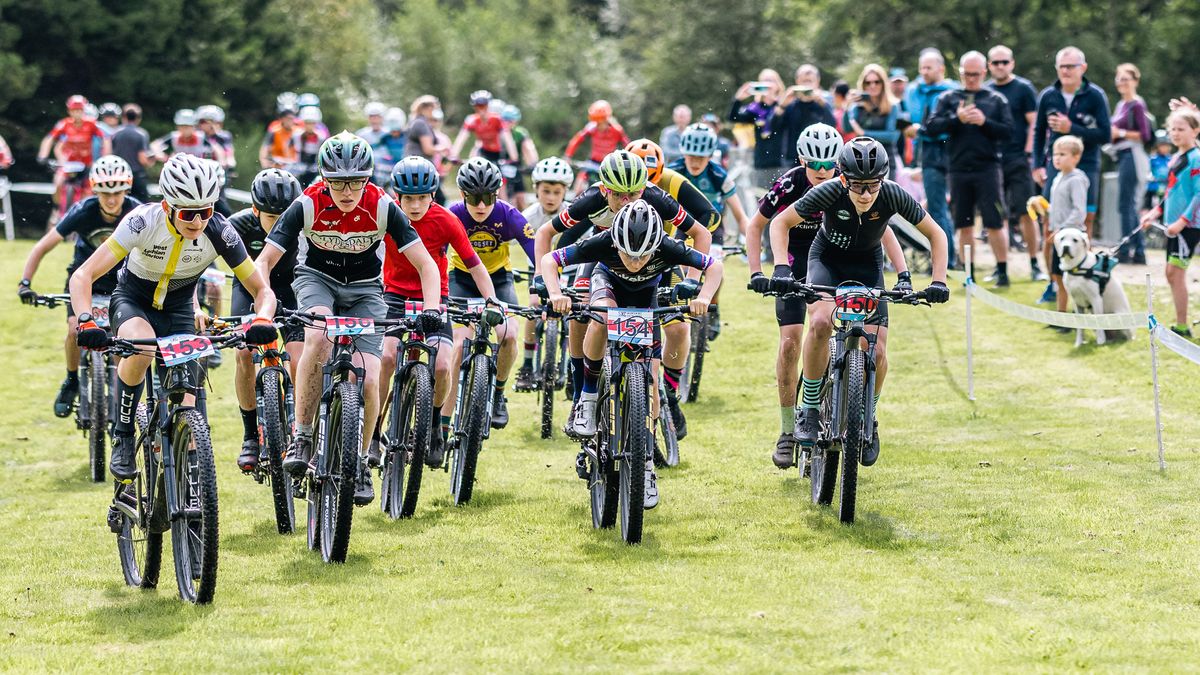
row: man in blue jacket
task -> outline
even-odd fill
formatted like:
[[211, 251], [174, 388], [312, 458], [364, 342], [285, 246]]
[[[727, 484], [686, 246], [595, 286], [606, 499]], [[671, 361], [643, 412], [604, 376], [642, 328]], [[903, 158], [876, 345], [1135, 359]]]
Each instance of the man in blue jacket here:
[[1089, 178], [1087, 226], [1092, 227], [1095, 216], [1100, 179], [1101, 146], [1111, 140], [1109, 108], [1104, 91], [1086, 79], [1087, 64], [1084, 53], [1076, 47], [1068, 46], [1058, 51], [1055, 61], [1058, 80], [1040, 93], [1033, 142], [1033, 174], [1035, 181], [1042, 185], [1047, 198], [1056, 172], [1050, 160], [1052, 145], [1058, 137], [1069, 134], [1083, 139], [1084, 149], [1078, 167]]
[[[921, 168], [923, 185], [927, 200], [927, 209], [930, 215], [946, 233], [948, 241], [953, 241], [954, 230], [947, 204], [947, 178], [948, 160], [945, 148], [946, 134], [930, 134], [924, 128], [929, 116], [934, 112], [936, 100], [944, 92], [959, 88], [955, 80], [945, 79], [945, 60], [937, 48], [927, 48], [921, 52], [919, 59], [920, 78], [910, 83], [905, 94], [904, 103], [912, 123], [905, 131], [905, 136], [916, 138], [915, 159]], [[954, 247], [950, 246], [948, 263], [952, 267], [957, 265]]]

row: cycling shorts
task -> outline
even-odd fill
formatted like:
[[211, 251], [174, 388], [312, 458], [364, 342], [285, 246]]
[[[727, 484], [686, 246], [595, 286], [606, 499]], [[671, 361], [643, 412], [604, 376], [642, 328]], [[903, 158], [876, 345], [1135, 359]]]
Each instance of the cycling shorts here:
[[[807, 282], [814, 285], [835, 286], [848, 281], [854, 281], [873, 288], [883, 288], [885, 281], [883, 273], [884, 257], [882, 246], [872, 252], [848, 253], [830, 244], [819, 232], [811, 247], [807, 268]], [[884, 327], [888, 327], [888, 303], [881, 301], [877, 312], [864, 323]]]
[[[596, 304], [602, 300], [610, 300], [616, 307], [627, 308], [657, 308], [657, 285], [650, 285], [637, 290], [627, 290], [615, 285], [608, 271], [602, 268], [597, 268], [592, 272], [589, 299], [590, 304]], [[662, 351], [661, 326], [656, 322], [653, 329], [653, 358], [660, 359]]]
[[[382, 283], [378, 279], [370, 281], [347, 284], [339, 282], [306, 267], [298, 267], [293, 284], [300, 311], [312, 311], [314, 307], [326, 307], [335, 315], [362, 318], [385, 319], [389, 310], [383, 298]], [[378, 357], [382, 354], [382, 333], [353, 337], [355, 348], [360, 352]]]
[[[406, 313], [405, 306], [407, 302], [423, 302], [422, 298], [409, 297], [396, 293], [384, 291], [384, 299], [388, 306], [387, 319], [392, 320], [403, 318]], [[432, 336], [426, 336], [426, 342], [431, 345], [441, 342], [447, 345], [453, 344], [453, 333], [448, 321], [443, 323], [442, 329]], [[443, 305], [448, 303], [448, 297], [444, 296], [440, 299]]]
[[1200, 243], [1200, 229], [1185, 227], [1177, 236], [1168, 237], [1166, 247], [1168, 264], [1184, 269], [1189, 266], [1190, 258], [1195, 254], [1197, 247]]
[[[483, 294], [479, 290], [469, 272], [462, 271], [457, 269], [451, 269], [449, 273], [449, 293], [451, 297], [464, 298], [483, 298]], [[511, 270], [500, 269], [490, 274], [497, 298], [502, 302], [518, 306], [514, 280]], [[455, 321], [455, 326], [465, 325]]]
[[[235, 316], [243, 316], [253, 313], [253, 296], [235, 279], [232, 287], [231, 314]], [[292, 287], [276, 290], [277, 307], [275, 316], [280, 319], [283, 315], [283, 309], [295, 310], [298, 306]], [[285, 343], [304, 342], [304, 326], [285, 324], [280, 330]]]
[[167, 304], [160, 310], [146, 304], [136, 296], [118, 286], [110, 298], [109, 310], [111, 333], [118, 336], [121, 325], [134, 318], [144, 319], [149, 324], [157, 337], [164, 337], [181, 334], [195, 334], [195, 310], [191, 299], [185, 296], [176, 302]]
[[[775, 298], [775, 311], [778, 327], [797, 325], [805, 324], [807, 304], [802, 297], [793, 296]], [[793, 279], [804, 281], [807, 275], [808, 261], [806, 249], [803, 255], [798, 253], [792, 256], [790, 267]]]

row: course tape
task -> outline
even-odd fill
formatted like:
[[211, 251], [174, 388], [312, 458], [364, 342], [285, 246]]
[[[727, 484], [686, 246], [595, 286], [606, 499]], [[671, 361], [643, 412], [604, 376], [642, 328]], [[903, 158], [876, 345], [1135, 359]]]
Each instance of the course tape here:
[[1150, 320], [1150, 331], [1152, 338], [1156, 340], [1163, 346], [1181, 356], [1195, 363], [1200, 365], [1200, 346], [1199, 346], [1176, 334], [1167, 327], [1159, 323], [1151, 315]]
[[1068, 313], [1045, 310], [1018, 303], [1002, 297], [982, 287], [968, 279], [967, 284], [971, 286], [972, 296], [994, 308], [1017, 317], [1041, 323], [1075, 329], [1106, 330], [1136, 329], [1146, 327], [1148, 318], [1146, 313], [1101, 314], [1102, 315]]

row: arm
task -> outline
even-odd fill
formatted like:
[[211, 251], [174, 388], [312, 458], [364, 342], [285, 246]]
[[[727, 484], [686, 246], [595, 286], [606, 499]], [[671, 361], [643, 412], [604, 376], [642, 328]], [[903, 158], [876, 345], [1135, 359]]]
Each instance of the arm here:
[[110, 237], [106, 244], [99, 247], [71, 276], [69, 282], [72, 309], [77, 316], [83, 313], [90, 313], [92, 305], [92, 286], [95, 280], [105, 275], [127, 255], [128, 251]]
[[801, 216], [795, 208], [788, 208], [776, 215], [770, 222], [770, 238], [772, 257], [775, 266], [789, 265], [788, 247], [789, 233], [790, 229], [801, 222]]
[[1086, 206], [1088, 185], [1084, 180], [1073, 179], [1068, 181], [1066, 197], [1068, 204], [1067, 214], [1062, 222], [1060, 227], [1071, 227], [1086, 231], [1085, 225], [1087, 212]]
[[429, 308], [439, 307], [441, 296], [440, 272], [436, 264], [419, 239], [415, 239], [399, 250], [416, 269], [419, 275], [421, 283], [424, 307]]
[[550, 252], [553, 239], [556, 233], [556, 231], [553, 224], [558, 220], [553, 219], [539, 227], [535, 234], [534, 256], [533, 260], [535, 267], [535, 275], [542, 274], [546, 274], [542, 264], [546, 255]]
[[[712, 240], [712, 236], [710, 232], [697, 222], [693, 221], [693, 227], [683, 231], [693, 240], [693, 248], [702, 253], [707, 255], [711, 248]], [[692, 268], [686, 275], [687, 278], [694, 279], [699, 279], [703, 270], [696, 268]]]
[[944, 133], [950, 133], [962, 125], [950, 100], [950, 96], [944, 95], [938, 97], [934, 110], [928, 117], [925, 124], [925, 128], [928, 134], [934, 136]]
[[276, 165], [270, 153], [271, 146], [270, 141], [272, 135], [268, 132], [264, 137], [263, 143], [260, 145], [258, 157], [261, 169], [273, 168]]
[[1005, 100], [997, 94], [995, 98], [1000, 102], [996, 106], [996, 115], [986, 116], [982, 129], [992, 140], [1005, 141], [1011, 137], [1013, 130], [1013, 121], [1010, 108]]
[[578, 148], [590, 133], [590, 123], [572, 137], [568, 143], [564, 152], [565, 159], [570, 162]]
[[539, 157], [535, 144], [531, 138], [527, 137], [521, 142], [521, 160], [524, 166], [531, 167], [537, 164]]
[[859, 122], [859, 118], [861, 114], [862, 106], [856, 103], [849, 108], [847, 112], [847, 121], [856, 134], [861, 135], [868, 135]]
[[511, 131], [507, 129], [503, 129], [501, 133], [501, 139], [504, 147], [511, 161], [517, 162], [520, 158], [515, 142], [512, 136]]
[[[232, 270], [243, 286], [254, 298], [254, 305], [257, 317], [270, 321], [275, 317], [276, 308], [276, 297], [267, 281], [269, 277], [262, 272], [248, 256], [240, 264], [232, 268]], [[267, 252], [266, 247], [262, 253]]]
[[930, 241], [932, 262], [932, 281], [945, 284], [946, 280], [948, 254], [947, 237], [933, 218], [926, 213], [916, 224], [917, 229]]
[[1034, 130], [1037, 114], [1035, 110], [1025, 113], [1027, 131], [1024, 152], [1031, 155], [1034, 141]]
[[37, 158], [39, 161], [47, 159], [50, 156], [52, 148], [54, 144], [54, 134], [53, 131], [44, 137], [38, 147]]
[[738, 225], [739, 231], [744, 234], [747, 230], [748, 224], [748, 220], [740, 200], [736, 197], [736, 192], [726, 203]]
[[1047, 108], [1042, 105], [1047, 94], [1043, 94], [1039, 103], [1035, 116], [1031, 149], [1032, 153], [1032, 165], [1035, 170], [1041, 170], [1043, 174], [1042, 182], [1044, 182], [1044, 174], [1046, 162], [1045, 146], [1048, 132], [1047, 117]]
[[428, 157], [432, 157], [437, 151], [435, 139], [432, 134], [419, 135], [419, 139], [422, 153]]
[[757, 210], [746, 225], [746, 248], [749, 267], [751, 275], [762, 273], [761, 255], [762, 251], [761, 238], [763, 229], [768, 223], [768, 219]]
[[459, 159], [461, 150], [467, 139], [469, 133], [468, 129], [464, 126], [455, 137], [448, 156], [452, 159]]
[[1111, 140], [1111, 122], [1106, 98], [1103, 93], [1097, 89], [1099, 96], [1098, 104], [1093, 112], [1095, 113], [1095, 128], [1087, 128], [1072, 121], [1071, 128], [1071, 134], [1078, 136], [1086, 143], [1090, 142], [1097, 145], [1105, 144]]
[[255, 265], [262, 273], [264, 278], [269, 279], [272, 270], [282, 257], [285, 252], [295, 248], [303, 227], [304, 215], [304, 202], [308, 201], [306, 197], [302, 197], [291, 204], [280, 217], [271, 231], [262, 250], [256, 260]]

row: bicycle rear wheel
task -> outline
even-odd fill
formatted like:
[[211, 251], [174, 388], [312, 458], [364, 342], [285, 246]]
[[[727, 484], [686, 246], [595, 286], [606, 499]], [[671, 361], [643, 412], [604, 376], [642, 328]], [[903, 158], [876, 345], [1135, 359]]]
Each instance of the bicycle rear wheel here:
[[700, 391], [700, 385], [705, 355], [708, 350], [708, 333], [706, 324], [701, 321], [690, 322], [691, 346], [685, 364], [683, 377], [679, 387], [679, 398], [681, 403], [690, 403], [698, 400]]
[[846, 383], [844, 441], [841, 462], [842, 473], [839, 494], [839, 520], [844, 523], [852, 523], [854, 519], [857, 487], [857, 472], [864, 439], [869, 439], [869, 435], [865, 435], [865, 379], [864, 352], [857, 348], [846, 352]]
[[665, 391], [665, 383], [660, 381], [658, 388], [659, 400], [659, 415], [656, 427], [657, 432], [662, 439], [661, 450], [656, 447], [654, 457], [655, 466], [662, 466], [673, 467], [678, 465], [680, 459], [679, 452], [679, 444], [676, 434], [673, 418], [668, 409]]
[[433, 387], [428, 367], [423, 363], [415, 363], [405, 374], [393, 395], [387, 435], [383, 440], [386, 450], [381, 491], [384, 512], [394, 519], [411, 517], [415, 510], [422, 480], [424, 459], [431, 433], [433, 409], [432, 401]]
[[115, 498], [123, 500], [137, 516], [133, 518], [122, 510], [120, 517], [120, 532], [117, 536], [117, 547], [125, 582], [130, 586], [145, 588], [156, 588], [161, 568], [162, 550], [162, 529], [152, 526], [157, 520], [165, 521], [165, 504], [162, 498], [161, 485], [156, 485], [159, 476], [149, 428], [148, 416], [145, 405], [139, 405], [136, 417], [139, 431], [138, 438], [143, 440], [136, 451], [138, 475], [132, 483], [123, 487], [124, 492]]
[[455, 449], [451, 474], [451, 490], [455, 505], [462, 505], [469, 502], [473, 492], [478, 458], [484, 436], [489, 395], [489, 358], [483, 354], [476, 354], [471, 357], [467, 382], [469, 387], [464, 402], [464, 407], [460, 414], [464, 416], [461, 425], [461, 433], [458, 439], [458, 445]]
[[262, 392], [262, 406], [259, 417], [261, 433], [268, 459], [268, 477], [272, 493], [275, 518], [278, 534], [288, 534], [294, 531], [295, 521], [292, 480], [283, 467], [283, 457], [289, 441], [289, 426], [286, 422], [285, 397], [281, 374], [274, 370], [265, 370], [262, 374], [261, 382]]
[[544, 439], [553, 438], [553, 422], [554, 394], [556, 390], [559, 373], [558, 355], [559, 345], [558, 333], [559, 325], [557, 320], [547, 320], [544, 325], [542, 340], [539, 348], [542, 356], [539, 382], [541, 401], [541, 421], [540, 436]]
[[181, 514], [171, 520], [172, 543], [178, 589], [182, 600], [198, 604], [206, 604], [212, 601], [216, 586], [218, 559], [218, 511], [216, 473], [208, 425], [199, 410], [191, 409], [177, 416], [171, 432], [171, 448], [175, 461], [174, 473], [176, 505]]
[[326, 430], [324, 467], [328, 467], [328, 473], [320, 482], [320, 548], [323, 560], [328, 563], [343, 563], [346, 559], [353, 515], [353, 495], [358, 466], [358, 456], [361, 448], [362, 412], [357, 387], [352, 381], [344, 380], [337, 384], [330, 402]]
[[636, 363], [624, 368], [619, 404], [621, 412], [618, 422], [622, 431], [617, 455], [619, 464], [621, 533], [623, 540], [630, 544], [641, 543], [643, 526], [646, 453], [649, 445], [649, 429], [647, 423], [645, 369]]
[[107, 383], [109, 372], [105, 362], [104, 356], [100, 351], [88, 351], [86, 355], [89, 365], [87, 400], [89, 419], [88, 437], [90, 474], [92, 482], [103, 482], [106, 478], [106, 431], [108, 406]]

